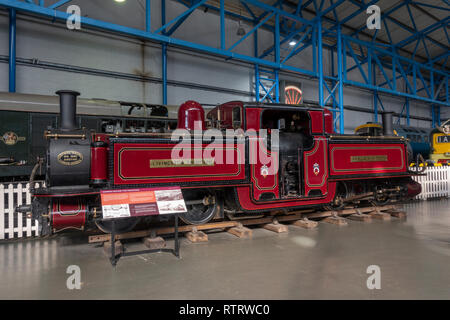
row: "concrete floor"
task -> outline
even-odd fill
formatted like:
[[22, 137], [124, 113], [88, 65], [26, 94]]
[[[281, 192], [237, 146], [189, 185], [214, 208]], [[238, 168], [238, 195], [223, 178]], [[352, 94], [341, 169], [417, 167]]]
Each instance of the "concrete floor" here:
[[[160, 253], [122, 258], [114, 271], [100, 246], [86, 244], [86, 238], [60, 237], [51, 240], [27, 241], [0, 244], [0, 299], [274, 299], [450, 299], [450, 199], [412, 203], [405, 206], [409, 216], [406, 221], [393, 220], [389, 222], [374, 221], [368, 224], [350, 221], [348, 226], [342, 227], [321, 223], [317, 230], [306, 230], [290, 226], [288, 234], [277, 234], [261, 229], [254, 229], [253, 239], [247, 240], [238, 239], [226, 233], [209, 234], [210, 242], [200, 244], [190, 244], [183, 237], [181, 251], [182, 259], [178, 260], [170, 254]], [[78, 265], [81, 269], [82, 290], [68, 290], [66, 286], [66, 268], [70, 265]], [[369, 290], [365, 284], [369, 275], [365, 272], [369, 265], [378, 265], [381, 269], [381, 290]], [[129, 244], [130, 249], [144, 248], [139, 242]]]

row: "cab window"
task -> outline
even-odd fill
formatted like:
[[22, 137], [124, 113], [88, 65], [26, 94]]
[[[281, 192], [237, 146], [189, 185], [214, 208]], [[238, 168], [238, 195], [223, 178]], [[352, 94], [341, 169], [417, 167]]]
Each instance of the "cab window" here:
[[264, 111], [262, 115], [262, 128], [267, 129], [278, 129], [283, 132], [295, 132], [302, 133], [306, 135], [311, 135], [310, 130], [310, 119], [308, 113], [305, 111], [301, 111], [269, 109]]
[[242, 114], [241, 109], [242, 111], [241, 107], [234, 107], [232, 110], [232, 124], [234, 129], [243, 127], [242, 126], [242, 121], [241, 116]]
[[280, 133], [285, 136], [292, 136], [293, 139], [297, 139], [297, 137], [303, 136], [304, 145], [302, 146], [306, 149], [313, 147], [314, 141], [311, 132], [311, 121], [307, 111], [274, 109], [263, 110], [261, 121], [261, 128], [264, 129], [274, 129], [278, 129]]

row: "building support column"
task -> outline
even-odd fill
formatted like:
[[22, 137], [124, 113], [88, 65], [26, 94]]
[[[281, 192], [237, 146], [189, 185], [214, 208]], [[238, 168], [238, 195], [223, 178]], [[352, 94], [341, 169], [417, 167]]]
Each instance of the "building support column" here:
[[339, 133], [344, 135], [344, 104], [343, 83], [344, 78], [343, 71], [343, 59], [346, 57], [343, 53], [342, 41], [341, 26], [342, 25], [338, 24], [337, 29], [337, 46], [338, 80], [338, 91], [339, 99], [338, 97], [339, 115]]
[[162, 95], [163, 104], [166, 105], [167, 103], [167, 46], [164, 42], [162, 45], [162, 78], [163, 84], [162, 82], [163, 89]]
[[9, 12], [9, 92], [16, 92], [16, 9], [10, 9]]
[[[255, 100], [256, 102], [260, 102], [260, 88], [259, 69], [259, 65], [255, 63], [254, 67], [255, 87]], [[254, 35], [253, 33], [254, 47], [254, 56], [256, 59], [259, 55], [258, 46], [258, 30], [255, 30]]]
[[405, 104], [406, 108], [406, 122], [407, 126], [410, 126], [410, 111], [409, 98], [406, 98]]
[[[166, 43], [162, 43], [162, 82], [162, 102], [165, 106], [167, 103], [167, 45]], [[166, 4], [165, 0], [161, 0], [161, 24], [163, 27], [166, 23]], [[167, 30], [163, 30], [163, 34], [165, 34]]]
[[150, 0], [146, 0], [146, 8], [145, 6], [146, 14], [146, 32], [151, 32], [151, 2]]
[[[275, 62], [279, 64], [281, 62], [280, 43], [280, 15], [277, 13], [275, 17], [275, 35], [274, 33], [275, 38], [274, 43], [275, 41]], [[274, 69], [275, 87], [275, 102], [278, 103], [280, 102], [279, 97], [280, 99], [279, 84], [279, 71], [278, 69]]]
[[323, 50], [322, 41], [322, 31], [321, 20], [319, 17], [317, 24], [317, 36], [318, 44], [317, 48], [318, 52], [318, 65], [319, 87], [319, 105], [323, 107], [324, 107], [324, 95], [323, 90], [324, 86], [323, 65], [323, 55], [322, 48]]

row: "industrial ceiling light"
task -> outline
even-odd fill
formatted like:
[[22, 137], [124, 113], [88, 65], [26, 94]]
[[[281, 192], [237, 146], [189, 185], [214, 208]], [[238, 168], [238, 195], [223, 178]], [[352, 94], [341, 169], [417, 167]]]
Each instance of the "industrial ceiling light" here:
[[[242, 25], [241, 24], [241, 19], [239, 19], [238, 27], [236, 35], [237, 34], [239, 36], [243, 36], [247, 33], [246, 32]], [[242, 14], [241, 9], [241, 5], [239, 2], [239, 15], [241, 18]]]
[[289, 43], [290, 46], [294, 46], [298, 43], [297, 42], [293, 40], [289, 42]]
[[237, 30], [237, 35], [239, 36], [243, 36], [247, 33], [246, 32], [242, 25], [241, 26], [241, 21], [239, 21], [239, 26]]
[[122, 3], [126, 1], [127, 0], [114, 0], [115, 2]]

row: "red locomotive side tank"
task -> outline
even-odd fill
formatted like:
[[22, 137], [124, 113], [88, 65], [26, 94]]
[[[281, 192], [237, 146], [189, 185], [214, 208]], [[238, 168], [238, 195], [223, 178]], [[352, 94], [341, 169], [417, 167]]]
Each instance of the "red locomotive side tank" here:
[[333, 115], [331, 111], [327, 109], [324, 109], [324, 114], [325, 132], [328, 134], [332, 134], [334, 133], [333, 122]]
[[108, 144], [100, 139], [91, 144], [91, 183], [96, 185], [103, 184], [107, 182], [108, 174]]
[[[205, 116], [203, 107], [196, 101], [189, 100], [181, 105], [178, 111], [178, 124], [177, 129], [184, 129], [191, 130], [198, 129], [205, 130], [205, 124], [204, 122]], [[198, 121], [201, 125], [201, 128], [198, 127]], [[196, 121], [197, 123], [197, 127], [195, 127]]]

